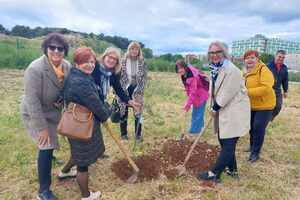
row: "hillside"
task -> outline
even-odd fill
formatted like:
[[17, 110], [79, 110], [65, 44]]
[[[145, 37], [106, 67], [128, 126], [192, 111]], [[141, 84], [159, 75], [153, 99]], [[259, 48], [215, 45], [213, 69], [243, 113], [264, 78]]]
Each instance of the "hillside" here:
[[[0, 68], [13, 68], [24, 69], [30, 62], [38, 57], [42, 54], [41, 48], [41, 44], [44, 37], [33, 38], [35, 39], [29, 39], [21, 37], [4, 35], [0, 34]], [[94, 49], [94, 51], [98, 54], [102, 53], [106, 48], [110, 46], [114, 46], [114, 45], [105, 41], [88, 37], [84, 39], [81, 35], [75, 34], [64, 35], [68, 41], [70, 45], [70, 52], [67, 58], [68, 60], [72, 60], [72, 53], [74, 49], [81, 45], [85, 45], [90, 47]]]

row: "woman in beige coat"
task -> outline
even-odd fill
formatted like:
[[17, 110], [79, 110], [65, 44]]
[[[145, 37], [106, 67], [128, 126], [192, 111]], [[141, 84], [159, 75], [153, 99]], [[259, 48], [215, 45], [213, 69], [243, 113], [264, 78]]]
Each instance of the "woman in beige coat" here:
[[44, 55], [33, 61], [25, 71], [24, 80], [24, 91], [25, 93], [21, 105], [21, 112], [23, 120], [28, 132], [36, 143], [39, 150], [37, 163], [39, 183], [40, 187], [39, 190], [38, 199], [43, 200], [53, 200], [57, 199], [50, 189], [51, 181], [51, 166], [53, 155], [53, 150], [58, 148], [58, 141], [56, 132], [57, 126], [61, 116], [61, 112], [57, 106], [57, 100], [60, 92], [63, 87], [65, 78], [68, 74], [71, 67], [70, 63], [63, 59], [68, 54], [68, 44], [62, 35], [57, 33], [50, 33], [45, 39], [42, 44]]
[[229, 59], [230, 58], [228, 54], [227, 49], [223, 43], [217, 41], [210, 44], [208, 51], [208, 56], [210, 63], [212, 83], [211, 92], [211, 112], [214, 122], [215, 133], [218, 135], [219, 142], [221, 146], [221, 151], [215, 164], [211, 170], [200, 174], [198, 178], [201, 180], [212, 180], [216, 182], [220, 182], [220, 177], [223, 171], [227, 168], [227, 173], [233, 177], [238, 177], [237, 172], [237, 166], [235, 154], [235, 150], [238, 139], [248, 133], [250, 126], [250, 103], [245, 86], [245, 82], [243, 78], [242, 73]]

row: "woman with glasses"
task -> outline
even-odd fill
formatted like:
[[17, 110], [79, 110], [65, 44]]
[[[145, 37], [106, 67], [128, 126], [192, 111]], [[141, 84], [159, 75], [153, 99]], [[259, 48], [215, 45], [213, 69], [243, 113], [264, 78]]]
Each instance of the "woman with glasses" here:
[[61, 112], [57, 107], [56, 101], [63, 87], [65, 79], [67, 76], [71, 67], [70, 63], [63, 58], [68, 54], [69, 45], [61, 34], [57, 33], [50, 33], [45, 39], [42, 44], [42, 48], [44, 53], [41, 57], [33, 61], [27, 68], [24, 75], [24, 95], [21, 104], [21, 112], [24, 123], [26, 126], [27, 130], [37, 145], [38, 151], [37, 166], [39, 185], [38, 199], [43, 200], [53, 200], [57, 199], [50, 189], [51, 181], [51, 170], [53, 155], [53, 150], [58, 148], [58, 140], [56, 131], [58, 123], [61, 117]]
[[238, 177], [237, 170], [237, 165], [235, 153], [236, 145], [239, 137], [246, 135], [250, 127], [250, 104], [244, 80], [241, 71], [229, 60], [230, 58], [225, 44], [217, 41], [210, 44], [208, 50], [208, 57], [210, 62], [211, 76], [212, 81], [211, 86], [211, 112], [214, 122], [214, 130], [218, 137], [221, 148], [221, 150], [216, 162], [213, 167], [209, 171], [201, 173], [197, 178], [201, 180], [212, 180], [219, 183], [222, 172], [227, 168], [227, 174], [233, 177]]
[[103, 100], [106, 100], [106, 98], [109, 92], [110, 86], [113, 88], [117, 95], [121, 100], [123, 102], [127, 105], [131, 106], [136, 109], [140, 108], [140, 104], [130, 98], [125, 92], [122, 88], [120, 82], [120, 71], [121, 67], [120, 62], [121, 58], [121, 54], [119, 49], [112, 47], [108, 47], [104, 52], [101, 57], [99, 62], [96, 62], [95, 68], [92, 74], [93, 77], [95, 81], [99, 88], [101, 96], [99, 97]]
[[246, 77], [246, 86], [248, 90], [248, 94], [250, 98], [251, 106], [251, 118], [250, 141], [250, 155], [248, 160], [253, 163], [259, 160], [259, 156], [264, 142], [265, 130], [269, 122], [272, 118], [272, 114], [276, 103], [276, 98], [274, 90], [273, 91], [274, 79], [273, 74], [265, 64], [259, 60], [259, 52], [252, 50], [248, 50], [244, 55], [244, 60], [246, 68], [245, 79]]

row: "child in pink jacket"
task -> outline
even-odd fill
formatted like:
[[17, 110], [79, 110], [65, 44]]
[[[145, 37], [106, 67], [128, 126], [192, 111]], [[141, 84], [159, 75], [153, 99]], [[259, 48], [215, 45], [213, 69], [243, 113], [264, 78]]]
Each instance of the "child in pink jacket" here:
[[191, 126], [189, 131], [190, 135], [194, 135], [200, 133], [204, 125], [204, 118], [206, 101], [207, 101], [209, 95], [208, 91], [209, 85], [208, 77], [202, 72], [198, 69], [190, 65], [189, 66], [184, 62], [185, 61], [181, 59], [176, 61], [176, 71], [180, 76], [184, 85], [187, 97], [188, 97], [183, 109], [185, 113], [188, 112], [192, 106], [192, 111]]

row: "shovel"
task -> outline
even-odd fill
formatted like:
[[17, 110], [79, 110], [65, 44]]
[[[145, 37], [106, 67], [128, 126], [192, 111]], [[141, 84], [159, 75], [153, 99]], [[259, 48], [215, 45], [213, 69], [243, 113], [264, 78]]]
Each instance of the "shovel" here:
[[107, 121], [103, 125], [109, 133], [110, 135], [113, 139], [119, 148], [125, 156], [129, 163], [132, 167], [134, 171], [134, 174], [130, 176], [127, 180], [128, 183], [135, 183], [137, 181], [139, 172], [140, 171], [136, 164], [135, 163], [130, 157], [128, 152], [121, 143], [118, 139], [113, 133]]
[[185, 136], [186, 121], [187, 117], [187, 113], [184, 113], [184, 120], [182, 125], [181, 130], [179, 141], [180, 144], [183, 144]]
[[143, 121], [143, 119], [142, 114], [139, 114], [135, 116], [138, 118], [137, 125], [135, 129], [136, 131], [135, 130], [134, 142], [133, 151], [135, 151], [137, 143], [137, 137], [136, 139], [138, 131]]
[[186, 168], [185, 166], [190, 158], [194, 149], [196, 146], [198, 142], [199, 141], [202, 134], [208, 127], [212, 120], [212, 117], [210, 117], [206, 125], [201, 131], [192, 145], [186, 157], [185, 158], [184, 162], [183, 164], [176, 167], [178, 174], [178, 176], [181, 176], [186, 173]]

